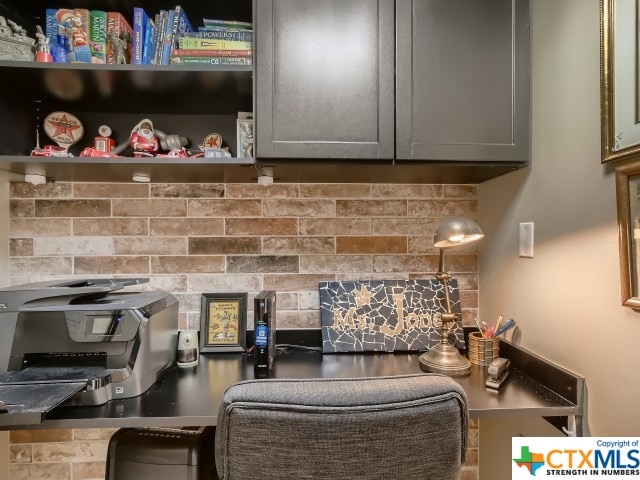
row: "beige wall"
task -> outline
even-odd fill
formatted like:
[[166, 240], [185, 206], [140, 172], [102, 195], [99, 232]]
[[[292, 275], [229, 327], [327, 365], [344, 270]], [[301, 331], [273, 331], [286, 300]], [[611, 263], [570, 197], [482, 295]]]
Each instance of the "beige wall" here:
[[[598, 436], [637, 435], [640, 430], [638, 407], [640, 384], [636, 381], [640, 355], [637, 340], [640, 335], [640, 314], [621, 306], [614, 177], [610, 168], [600, 165], [599, 56], [599, 0], [533, 0], [532, 5], [533, 64], [532, 69], [532, 168], [479, 184], [479, 217], [486, 234], [479, 251], [480, 291], [480, 316], [491, 320], [499, 314], [516, 319], [519, 325], [522, 345], [584, 376], [587, 384], [588, 422], [591, 434]], [[535, 258], [518, 258], [518, 223], [535, 221]]]

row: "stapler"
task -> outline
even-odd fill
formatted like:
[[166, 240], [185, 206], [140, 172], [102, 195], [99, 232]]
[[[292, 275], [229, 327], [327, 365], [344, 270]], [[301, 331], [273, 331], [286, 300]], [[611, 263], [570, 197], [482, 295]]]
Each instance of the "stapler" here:
[[503, 385], [507, 378], [509, 374], [509, 370], [510, 360], [503, 358], [499, 357], [494, 359], [488, 368], [488, 376], [485, 383], [486, 387], [492, 389], [497, 390]]

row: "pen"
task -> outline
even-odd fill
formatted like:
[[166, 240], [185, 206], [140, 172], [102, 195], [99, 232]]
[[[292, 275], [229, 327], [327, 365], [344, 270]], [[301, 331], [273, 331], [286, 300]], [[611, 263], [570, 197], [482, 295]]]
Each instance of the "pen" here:
[[499, 328], [495, 331], [494, 336], [498, 336], [501, 334], [514, 327], [516, 324], [515, 320], [511, 319], [510, 319], [506, 322]]

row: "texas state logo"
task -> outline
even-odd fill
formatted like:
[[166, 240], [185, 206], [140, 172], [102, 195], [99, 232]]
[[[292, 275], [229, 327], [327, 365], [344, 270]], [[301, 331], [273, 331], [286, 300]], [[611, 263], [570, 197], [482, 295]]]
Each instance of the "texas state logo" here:
[[512, 480], [533, 480], [552, 477], [556, 478], [607, 479], [625, 477], [635, 477], [640, 480], [640, 437], [512, 437]]

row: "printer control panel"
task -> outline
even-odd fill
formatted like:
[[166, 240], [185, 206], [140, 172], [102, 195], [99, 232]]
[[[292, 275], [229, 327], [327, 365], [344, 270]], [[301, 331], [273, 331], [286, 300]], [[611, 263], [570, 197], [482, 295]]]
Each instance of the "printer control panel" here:
[[71, 338], [76, 342], [117, 341], [127, 341], [133, 339], [137, 332], [140, 322], [133, 314], [131, 310], [101, 311], [80, 311], [76, 310], [64, 312], [66, 321]]

